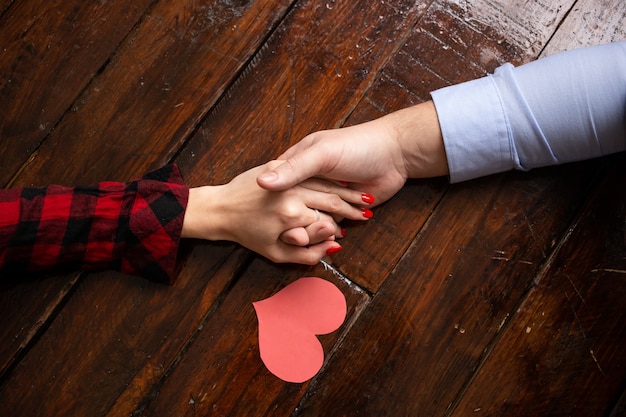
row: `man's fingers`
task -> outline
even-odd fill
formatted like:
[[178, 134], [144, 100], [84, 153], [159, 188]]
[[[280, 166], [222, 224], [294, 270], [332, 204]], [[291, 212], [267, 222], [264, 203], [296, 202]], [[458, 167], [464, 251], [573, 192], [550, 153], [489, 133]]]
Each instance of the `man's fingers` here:
[[285, 161], [281, 164], [273, 169], [258, 176], [257, 179], [257, 185], [270, 191], [282, 191], [290, 188], [298, 184], [306, 178], [307, 172], [298, 161], [296, 158], [292, 158]]
[[[310, 146], [294, 153], [286, 160], [281, 164], [269, 171], [262, 174], [257, 177], [257, 182], [260, 187], [272, 191], [282, 191], [290, 188], [302, 182], [307, 179], [321, 174], [325, 165], [325, 157], [320, 146]], [[294, 146], [302, 149], [303, 145], [298, 144]]]

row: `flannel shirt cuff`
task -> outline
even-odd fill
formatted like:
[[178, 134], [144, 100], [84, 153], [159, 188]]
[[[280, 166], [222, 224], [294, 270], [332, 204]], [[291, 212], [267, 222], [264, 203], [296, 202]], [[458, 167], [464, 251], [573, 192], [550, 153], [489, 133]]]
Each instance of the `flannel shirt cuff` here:
[[111, 269], [145, 277], [153, 281], [172, 284], [175, 280], [176, 260], [189, 192], [176, 165], [169, 165], [128, 183], [104, 182], [88, 187], [64, 187], [56, 185], [45, 187], [4, 190], [0, 195], [0, 212], [5, 213], [0, 220], [0, 269], [18, 274], [24, 272], [83, 270], [89, 271]]
[[116, 249], [116, 254], [120, 260], [120, 270], [125, 273], [142, 276], [156, 282], [171, 284], [175, 281], [176, 261], [180, 242], [184, 216], [189, 196], [189, 189], [184, 183], [178, 167], [174, 165], [169, 165], [146, 175], [126, 185], [126, 193], [134, 197], [128, 212], [123, 211], [116, 241], [120, 243]]

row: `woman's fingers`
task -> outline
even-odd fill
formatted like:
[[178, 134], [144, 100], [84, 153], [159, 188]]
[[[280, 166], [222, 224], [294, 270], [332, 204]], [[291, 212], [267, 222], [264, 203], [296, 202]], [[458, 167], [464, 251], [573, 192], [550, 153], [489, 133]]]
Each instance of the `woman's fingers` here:
[[324, 213], [320, 213], [320, 221], [317, 221], [305, 227], [299, 227], [288, 230], [280, 234], [280, 240], [285, 243], [298, 246], [306, 246], [316, 244], [325, 241], [343, 237], [345, 233], [342, 228], [333, 221], [332, 217]]
[[340, 185], [336, 183], [320, 179], [310, 179], [299, 185], [302, 200], [308, 207], [326, 212], [332, 216], [336, 223], [347, 217], [352, 220], [367, 220], [373, 216], [372, 211], [368, 208], [374, 204], [375, 199], [372, 195], [365, 193]]
[[280, 263], [284, 263], [286, 262], [313, 265], [317, 264], [324, 256], [331, 255], [340, 251], [343, 248], [336, 241], [326, 241], [305, 247], [296, 246], [283, 243], [281, 243], [277, 249], [277, 253], [270, 259], [275, 262]]

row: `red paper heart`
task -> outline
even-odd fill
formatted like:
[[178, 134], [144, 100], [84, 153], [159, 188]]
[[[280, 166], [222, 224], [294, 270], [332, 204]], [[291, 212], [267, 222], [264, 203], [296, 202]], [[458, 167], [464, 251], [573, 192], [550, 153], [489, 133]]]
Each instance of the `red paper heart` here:
[[253, 303], [259, 323], [259, 346], [261, 358], [269, 371], [284, 381], [300, 383], [312, 378], [321, 368], [324, 358], [323, 348], [316, 335], [328, 334], [338, 329], [345, 319], [347, 310], [345, 297], [334, 284], [317, 277], [304, 277], [290, 284], [269, 298]]

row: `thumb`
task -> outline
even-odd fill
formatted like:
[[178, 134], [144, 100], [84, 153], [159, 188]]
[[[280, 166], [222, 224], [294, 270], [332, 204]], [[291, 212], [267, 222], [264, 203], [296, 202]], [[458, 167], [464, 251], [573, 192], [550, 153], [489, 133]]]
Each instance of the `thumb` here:
[[288, 189], [312, 177], [319, 175], [323, 166], [323, 156], [314, 148], [308, 148], [295, 154], [279, 165], [257, 177], [257, 182], [260, 187], [270, 191], [280, 191]]

